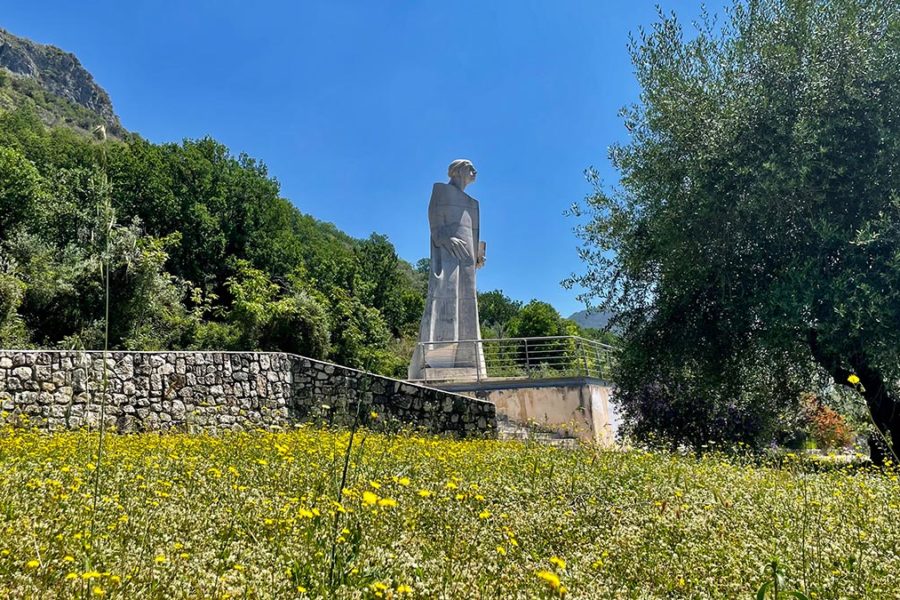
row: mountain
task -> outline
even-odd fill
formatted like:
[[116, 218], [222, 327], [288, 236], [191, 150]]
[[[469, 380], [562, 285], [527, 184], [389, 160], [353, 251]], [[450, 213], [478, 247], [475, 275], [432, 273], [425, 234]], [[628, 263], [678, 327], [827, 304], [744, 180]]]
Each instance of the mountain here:
[[603, 311], [594, 311], [582, 310], [571, 315], [569, 319], [576, 322], [580, 326], [585, 328], [602, 329], [606, 326], [612, 316], [611, 313]]
[[125, 133], [113, 108], [109, 94], [95, 82], [93, 77], [81, 64], [77, 57], [54, 46], [40, 44], [0, 29], [0, 109], [7, 110], [23, 106], [31, 106], [47, 125], [65, 125], [88, 132], [99, 124], [104, 125], [108, 133], [118, 137]]

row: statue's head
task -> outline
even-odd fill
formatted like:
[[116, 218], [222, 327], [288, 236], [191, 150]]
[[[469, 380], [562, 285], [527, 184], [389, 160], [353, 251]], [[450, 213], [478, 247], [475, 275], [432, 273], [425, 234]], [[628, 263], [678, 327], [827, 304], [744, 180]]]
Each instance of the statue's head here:
[[451, 162], [448, 168], [448, 175], [450, 179], [450, 183], [462, 190], [468, 185], [474, 182], [478, 173], [471, 161], [464, 159], [458, 159]]

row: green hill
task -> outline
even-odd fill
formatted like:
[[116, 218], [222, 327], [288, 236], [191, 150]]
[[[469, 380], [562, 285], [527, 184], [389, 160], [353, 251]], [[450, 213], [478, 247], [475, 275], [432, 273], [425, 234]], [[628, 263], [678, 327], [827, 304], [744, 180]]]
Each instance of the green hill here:
[[[362, 241], [299, 211], [281, 192], [263, 163], [244, 154], [235, 155], [214, 139], [187, 140], [179, 144], [154, 144], [122, 129], [105, 92], [99, 88], [73, 55], [0, 32], [0, 347], [98, 348], [103, 346], [105, 317], [104, 276], [110, 274], [109, 342], [114, 348], [149, 349], [253, 349], [294, 352], [395, 375], [404, 375], [424, 303], [423, 276], [398, 257], [388, 238], [376, 234]], [[83, 134], [102, 124], [114, 135], [102, 141]]]

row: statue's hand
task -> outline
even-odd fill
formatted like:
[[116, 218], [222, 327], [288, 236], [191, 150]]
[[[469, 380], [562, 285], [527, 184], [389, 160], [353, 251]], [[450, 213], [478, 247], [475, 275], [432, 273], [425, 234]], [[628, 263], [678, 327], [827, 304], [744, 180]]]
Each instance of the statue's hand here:
[[468, 247], [465, 241], [459, 238], [453, 237], [449, 238], [448, 248], [449, 252], [456, 258], [461, 261], [467, 259], [470, 255]]

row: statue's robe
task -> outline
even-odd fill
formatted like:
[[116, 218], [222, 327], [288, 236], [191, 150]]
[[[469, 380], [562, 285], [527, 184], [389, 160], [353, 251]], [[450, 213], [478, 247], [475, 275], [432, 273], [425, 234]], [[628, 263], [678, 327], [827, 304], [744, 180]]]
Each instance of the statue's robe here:
[[[419, 343], [414, 354], [409, 370], [409, 379], [424, 379], [428, 375], [424, 369], [469, 369], [472, 375], [484, 373], [484, 361], [481, 346], [472, 342], [481, 339], [476, 290], [476, 271], [480, 257], [481, 246], [479, 236], [479, 204], [475, 199], [451, 184], [435, 183], [428, 210], [431, 236], [430, 271], [426, 304], [420, 327]], [[463, 240], [468, 250], [468, 257], [459, 260], [449, 250], [451, 237]]]

